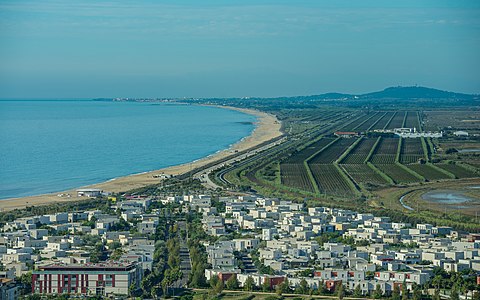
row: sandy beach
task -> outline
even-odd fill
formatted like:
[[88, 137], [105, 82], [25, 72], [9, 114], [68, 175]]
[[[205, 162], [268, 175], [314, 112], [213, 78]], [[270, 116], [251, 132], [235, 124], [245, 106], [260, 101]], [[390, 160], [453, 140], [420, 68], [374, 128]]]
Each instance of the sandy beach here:
[[[257, 116], [257, 121], [256, 126], [251, 135], [246, 137], [231, 147], [196, 161], [180, 165], [165, 168], [149, 172], [121, 177], [101, 183], [80, 187], [78, 188], [96, 188], [101, 189], [106, 192], [120, 192], [152, 184], [159, 183], [161, 179], [156, 178], [153, 176], [162, 174], [177, 175], [185, 173], [191, 170], [212, 162], [226, 157], [237, 151], [242, 151], [253, 147], [281, 135], [281, 124], [274, 115], [254, 110], [221, 106], [217, 106], [226, 109], [235, 110]], [[18, 198], [0, 200], [0, 211], [7, 211], [28, 206], [43, 205], [59, 202], [64, 202], [85, 199], [85, 197], [77, 197], [76, 189], [48, 194]], [[62, 194], [65, 195], [69, 194], [72, 197], [58, 196]]]

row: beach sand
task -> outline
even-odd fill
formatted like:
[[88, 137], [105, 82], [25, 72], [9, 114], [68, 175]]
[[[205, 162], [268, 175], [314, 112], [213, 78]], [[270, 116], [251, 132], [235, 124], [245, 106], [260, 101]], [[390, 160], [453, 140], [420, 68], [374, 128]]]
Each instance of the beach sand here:
[[[107, 192], [122, 192], [152, 184], [160, 183], [161, 179], [152, 176], [162, 174], [177, 175], [185, 173], [209, 163], [226, 157], [237, 151], [242, 151], [253, 147], [281, 135], [281, 124], [274, 115], [254, 110], [222, 106], [217, 106], [219, 107], [238, 111], [257, 116], [256, 127], [250, 136], [246, 137], [231, 147], [196, 161], [180, 165], [165, 168], [140, 174], [137, 174], [121, 177], [101, 183], [85, 186], [80, 188], [97, 188]], [[0, 200], [0, 211], [6, 211], [29, 206], [43, 205], [61, 202], [65, 202], [86, 199], [85, 197], [77, 197], [76, 188], [70, 190], [48, 194], [18, 198]], [[68, 193], [72, 197], [65, 197]], [[60, 194], [65, 195], [60, 198]]]

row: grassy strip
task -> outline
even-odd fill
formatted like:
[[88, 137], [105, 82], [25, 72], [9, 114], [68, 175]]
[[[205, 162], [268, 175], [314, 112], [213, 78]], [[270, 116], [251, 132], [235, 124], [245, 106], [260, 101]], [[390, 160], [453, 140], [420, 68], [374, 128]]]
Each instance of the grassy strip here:
[[417, 110], [417, 118], [419, 127], [418, 131], [420, 132], [424, 131], [423, 130], [421, 119], [420, 114]]
[[304, 166], [305, 167], [309, 178], [314, 188], [315, 192], [316, 193], [320, 194], [320, 190], [318, 185], [314, 178], [313, 174], [307, 162], [309, 158], [303, 162]]
[[408, 111], [405, 111], [404, 116], [404, 118], [402, 124], [402, 128], [405, 128], [406, 127], [406, 123], [408, 114]]
[[368, 163], [375, 152], [376, 149], [379, 143], [380, 143], [381, 137], [378, 137], [377, 140], [371, 149], [364, 162], [364, 163]]
[[395, 164], [404, 170], [417, 178], [422, 181], [427, 181], [426, 178], [417, 173], [410, 169], [406, 166], [398, 162]]
[[379, 175], [389, 183], [393, 185], [394, 184], [395, 184], [394, 180], [384, 173], [379, 169], [371, 163], [369, 162], [367, 162], [367, 164], [373, 171]]
[[422, 147], [424, 153], [424, 157], [426, 161], [429, 161], [428, 152], [427, 144], [424, 137], [419, 138], [421, 139]]
[[387, 123], [385, 125], [383, 128], [384, 129], [386, 129], [389, 125], [394, 117], [395, 117], [398, 112], [394, 112], [394, 113]]
[[456, 162], [456, 165], [463, 168], [473, 172], [476, 173], [480, 172], [479, 171], [476, 167], [473, 166], [463, 162]]
[[400, 161], [401, 150], [403, 142], [403, 138], [401, 137], [400, 136], [399, 141], [397, 145], [397, 150], [395, 160], [396, 163], [399, 163]]
[[344, 178], [347, 182], [348, 184], [357, 196], [361, 196], [360, 188], [346, 171], [342, 168], [339, 165], [340, 162], [345, 159], [345, 158], [359, 143], [363, 138], [364, 137], [359, 137], [353, 144], [333, 163], [336, 168]]
[[433, 164], [429, 162], [426, 164], [428, 165], [434, 169], [446, 175], [452, 179], [456, 179], [456, 176], [452, 173], [442, 168], [440, 168]]
[[364, 137], [360, 137], [345, 151], [342, 154], [335, 162], [339, 164], [343, 161], [346, 157], [359, 143], [363, 138]]
[[350, 176], [347, 172], [340, 167], [338, 163], [334, 162], [333, 164], [338, 171], [339, 171], [341, 175], [346, 181], [350, 187], [351, 189], [357, 197], [361, 196], [361, 192], [360, 191], [361, 189]]
[[281, 184], [281, 175], [280, 166], [280, 162], [276, 162], [275, 165], [274, 169], [275, 169], [277, 175], [278, 173], [278, 176], [276, 176], [274, 181], [276, 185], [277, 184]]
[[431, 161], [431, 159], [434, 153], [434, 149], [435, 149], [432, 141], [431, 138], [427, 138], [427, 144], [429, 148], [429, 159], [427, 160]]

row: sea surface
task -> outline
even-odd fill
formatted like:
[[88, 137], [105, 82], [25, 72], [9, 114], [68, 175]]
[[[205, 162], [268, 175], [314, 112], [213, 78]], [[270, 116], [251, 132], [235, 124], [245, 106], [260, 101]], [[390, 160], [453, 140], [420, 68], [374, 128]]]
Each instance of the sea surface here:
[[149, 171], [165, 167], [193, 161], [227, 148], [253, 132], [256, 117], [239, 112], [220, 108], [166, 103], [79, 101], [24, 101], [0, 101], [0, 199], [27, 196], [60, 191], [109, 180], [117, 177]]

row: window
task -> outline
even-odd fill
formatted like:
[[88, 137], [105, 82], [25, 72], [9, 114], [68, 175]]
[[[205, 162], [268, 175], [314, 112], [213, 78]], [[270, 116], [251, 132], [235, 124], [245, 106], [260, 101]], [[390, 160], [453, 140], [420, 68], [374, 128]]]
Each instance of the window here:
[[108, 275], [105, 275], [105, 286], [107, 286], [111, 287], [113, 282], [114, 275], [110, 274], [106, 274]]

